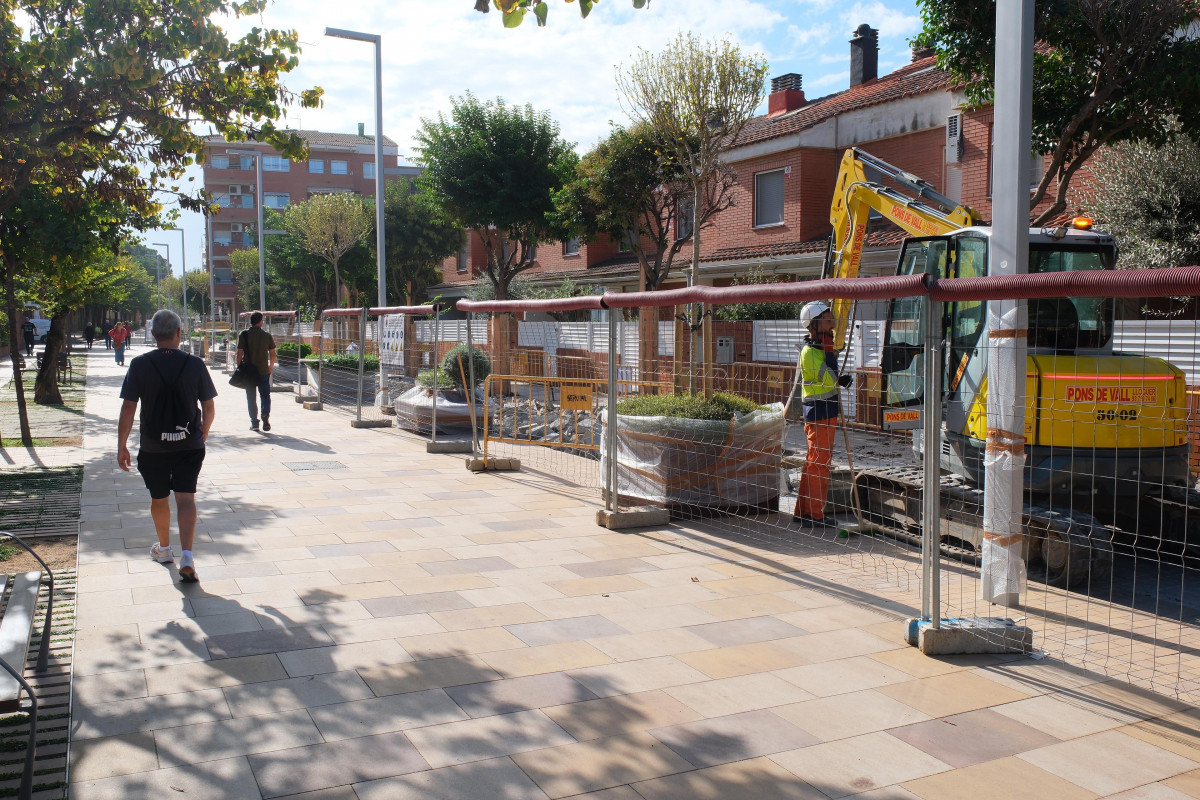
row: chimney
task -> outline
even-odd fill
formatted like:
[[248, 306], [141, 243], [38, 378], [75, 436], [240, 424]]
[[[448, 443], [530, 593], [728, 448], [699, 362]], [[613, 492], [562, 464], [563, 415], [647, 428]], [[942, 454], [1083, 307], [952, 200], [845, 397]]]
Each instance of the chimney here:
[[358, 125], [358, 137], [365, 137], [365, 123], [361, 122]]
[[779, 116], [795, 110], [805, 105], [806, 101], [802, 88], [802, 75], [794, 73], [788, 73], [772, 79], [771, 86], [771, 93], [768, 98], [768, 118]]
[[850, 87], [854, 87], [866, 82], [874, 80], [878, 77], [878, 31], [863, 23], [855, 31], [854, 38], [850, 40], [851, 48]]
[[935, 50], [931, 47], [914, 45], [912, 48], [912, 62], [916, 62], [935, 55]]

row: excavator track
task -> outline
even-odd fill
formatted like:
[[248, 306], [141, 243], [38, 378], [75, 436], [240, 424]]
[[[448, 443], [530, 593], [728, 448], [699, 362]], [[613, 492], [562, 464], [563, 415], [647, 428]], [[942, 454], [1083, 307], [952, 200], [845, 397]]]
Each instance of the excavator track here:
[[[1062, 588], [1076, 588], [1107, 579], [1112, 570], [1113, 546], [1118, 530], [1084, 513], [1026, 504], [1024, 508], [1024, 528], [1027, 543], [1026, 562], [1045, 564], [1045, 583]], [[923, 489], [923, 470], [916, 467], [883, 467], [862, 470], [856, 474], [853, 489], [857, 495], [862, 523], [888, 536], [919, 545], [921, 541], [920, 512]], [[941, 550], [947, 557], [970, 563], [979, 563], [982, 537], [983, 490], [954, 475], [944, 475], [940, 481], [941, 501]], [[1196, 512], [1200, 520], [1200, 494], [1197, 494]]]
[[1118, 524], [1121, 528], [1138, 531], [1121, 548], [1131, 550], [1134, 556], [1152, 556], [1158, 560], [1191, 568], [1200, 568], [1200, 491], [1180, 486], [1164, 486], [1146, 490], [1140, 495], [1136, 519], [1123, 519], [1118, 512]]

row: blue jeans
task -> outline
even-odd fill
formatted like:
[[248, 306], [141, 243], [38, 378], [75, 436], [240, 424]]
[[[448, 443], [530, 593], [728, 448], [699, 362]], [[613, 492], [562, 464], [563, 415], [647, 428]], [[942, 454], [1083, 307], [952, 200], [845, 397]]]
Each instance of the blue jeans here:
[[118, 345], [114, 344], [114, 353], [116, 364], [124, 364], [124, 343]]
[[256, 396], [256, 389], [261, 401], [262, 418], [269, 418], [271, 409], [271, 377], [269, 373], [260, 376], [258, 386], [246, 390], [248, 412], [252, 423], [257, 424], [259, 417], [259, 405]]

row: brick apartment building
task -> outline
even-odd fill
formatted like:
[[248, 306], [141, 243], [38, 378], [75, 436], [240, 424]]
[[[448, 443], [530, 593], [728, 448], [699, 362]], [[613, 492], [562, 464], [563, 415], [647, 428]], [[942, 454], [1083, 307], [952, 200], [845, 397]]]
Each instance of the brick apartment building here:
[[[734, 205], [719, 215], [701, 234], [701, 281], [721, 286], [755, 268], [791, 279], [806, 279], [820, 276], [830, 230], [829, 211], [840, 159], [847, 148], [857, 146], [934, 184], [941, 192], [990, 218], [992, 108], [964, 112], [965, 97], [928, 51], [914, 51], [912, 62], [883, 77], [877, 76], [878, 34], [863, 24], [850, 42], [851, 85], [847, 90], [812, 100], [806, 99], [800, 74], [786, 74], [773, 79], [767, 114], [751, 120], [725, 159], [738, 173]], [[618, 292], [638, 289], [638, 266], [634, 257], [603, 236], [599, 241], [542, 244], [537, 251], [537, 265], [523, 275], [531, 280], [556, 281], [566, 278]], [[486, 255], [476, 236], [470, 236], [458, 256], [443, 262], [444, 283], [429, 290], [448, 298], [464, 295], [467, 286], [482, 275]], [[903, 234], [889, 223], [870, 228], [862, 264], [863, 275], [891, 274]], [[690, 245], [685, 245], [664, 288], [684, 286], [688, 269]], [[1040, 179], [1041, 161], [1031, 165], [1031, 187]]]
[[[222, 136], [207, 136], [203, 172], [204, 187], [221, 207], [221, 212], [212, 219], [212, 240], [204, 260], [213, 269], [215, 297], [219, 313], [224, 317], [244, 310], [235, 307], [236, 290], [228, 256], [232, 250], [257, 246], [257, 200], [258, 196], [256, 156], [262, 158], [262, 203], [265, 209], [283, 210], [293, 203], [302, 202], [317, 194], [350, 192], [369, 197], [375, 195], [375, 139], [365, 135], [361, 123], [357, 135], [305, 130], [297, 131], [310, 146], [309, 160], [295, 163], [266, 144], [255, 142], [228, 143]], [[397, 144], [384, 136], [384, 167], [387, 177], [419, 174], [417, 168], [399, 165]]]

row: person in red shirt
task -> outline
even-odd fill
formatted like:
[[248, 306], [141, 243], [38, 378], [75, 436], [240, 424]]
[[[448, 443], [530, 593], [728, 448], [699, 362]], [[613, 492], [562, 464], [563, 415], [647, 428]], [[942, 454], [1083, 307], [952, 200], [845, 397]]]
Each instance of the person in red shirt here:
[[111, 330], [110, 334], [115, 354], [115, 360], [118, 365], [124, 365], [124, 359], [125, 345], [128, 334], [127, 329], [122, 323], [116, 323]]

